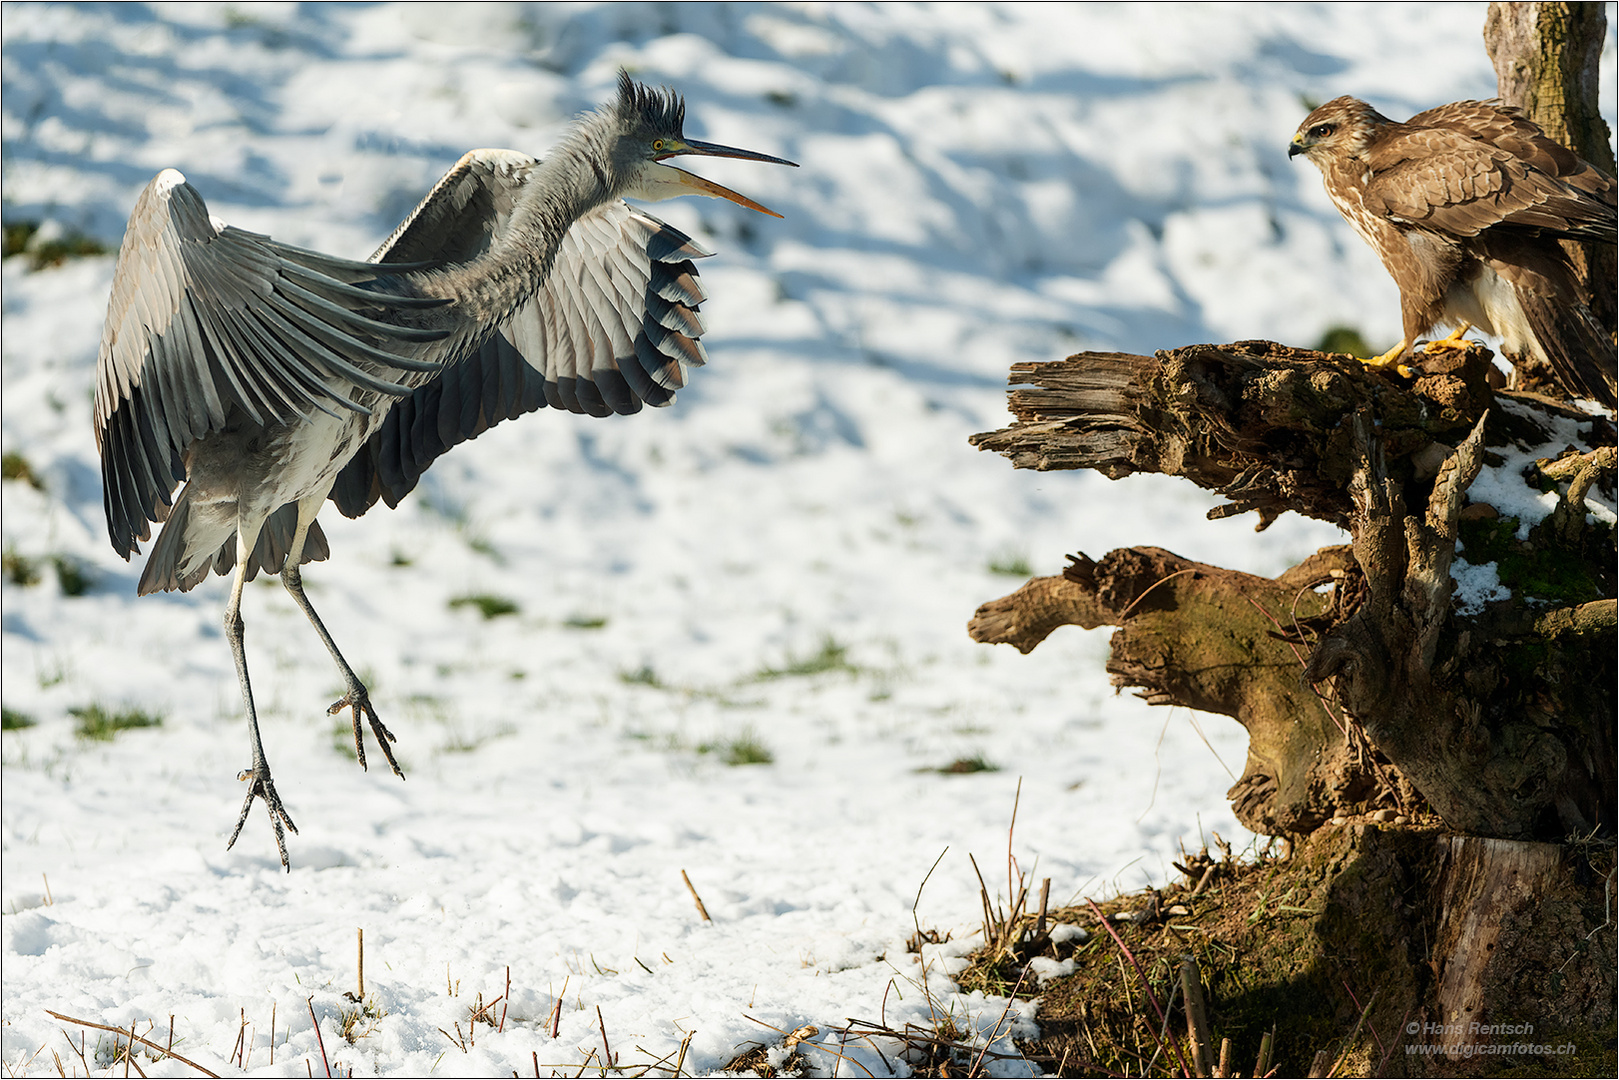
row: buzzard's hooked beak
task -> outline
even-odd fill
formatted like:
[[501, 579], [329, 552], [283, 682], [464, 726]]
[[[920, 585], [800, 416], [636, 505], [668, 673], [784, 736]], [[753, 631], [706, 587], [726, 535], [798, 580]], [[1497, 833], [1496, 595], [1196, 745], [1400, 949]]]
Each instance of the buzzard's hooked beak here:
[[1310, 147], [1302, 133], [1296, 133], [1291, 142], [1288, 149], [1288, 155], [1289, 159], [1307, 152]]

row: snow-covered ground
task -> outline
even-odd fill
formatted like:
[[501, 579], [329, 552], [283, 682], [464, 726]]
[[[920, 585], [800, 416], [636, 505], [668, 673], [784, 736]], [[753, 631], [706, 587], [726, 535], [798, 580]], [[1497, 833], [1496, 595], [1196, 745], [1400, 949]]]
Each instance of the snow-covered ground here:
[[[1028, 657], [966, 639], [973, 608], [1021, 582], [991, 566], [1056, 573], [1066, 552], [1148, 543], [1251, 572], [1275, 573], [1339, 534], [1314, 522], [1204, 521], [1210, 498], [1163, 478], [1026, 473], [968, 447], [967, 435], [1005, 425], [1004, 374], [1012, 362], [1258, 336], [1311, 346], [1330, 325], [1351, 324], [1379, 347], [1399, 336], [1395, 288], [1285, 146], [1307, 105], [1349, 92], [1396, 116], [1494, 90], [1478, 4], [1354, 5], [6, 5], [3, 12], [5, 220], [49, 220], [116, 245], [136, 193], [163, 166], [180, 167], [224, 221], [343, 256], [364, 257], [463, 150], [486, 145], [544, 152], [574, 113], [608, 98], [618, 66], [687, 95], [688, 134], [792, 158], [800, 170], [715, 160], [693, 168], [786, 214], [779, 222], [715, 200], [678, 200], [655, 211], [719, 252], [703, 264], [710, 361], [672, 408], [604, 421], [547, 411], [503, 426], [445, 457], [398, 511], [322, 518], [335, 554], [307, 568], [309, 592], [397, 736], [408, 780], [356, 768], [324, 707], [341, 689], [322, 645], [273, 579], [249, 588], [246, 636], [271, 764], [300, 832], [285, 875], [261, 808], [228, 853], [247, 757], [244, 716], [220, 622], [226, 583], [136, 600], [138, 572], [107, 546], [88, 403], [112, 256], [31, 272], [21, 258], [4, 263], [4, 451], [24, 455], [44, 487], [4, 483], [4, 549], [37, 565], [37, 585], [4, 584], [4, 707], [34, 725], [4, 733], [4, 1064], [33, 1075], [85, 1067], [47, 1011], [145, 1031], [216, 1072], [229, 1072], [243, 1017], [246, 1072], [301, 1076], [324, 1067], [306, 999], [321, 1018], [326, 1055], [359, 1075], [494, 1075], [581, 1064], [608, 1039], [623, 1064], [652, 1064], [710, 1073], [752, 1043], [812, 1023], [809, 1062], [845, 1076], [905, 1071], [889, 1047], [837, 1044], [845, 1018], [921, 1023], [936, 1008], [987, 1031], [1030, 1031], [1026, 1008], [954, 993], [952, 956], [970, 947], [980, 905], [969, 852], [1003, 894], [1014, 792], [1022, 787], [1012, 854], [1058, 901], [1162, 879], [1177, 842], [1214, 830], [1246, 840], [1222, 797], [1246, 750], [1239, 725], [1112, 696], [1103, 671], [1106, 635], [1065, 629]], [[381, 1016], [351, 1045], [337, 1030], [355, 980], [355, 928], [365, 929], [365, 989]], [[75, 737], [76, 708], [161, 717], [105, 743]], [[505, 1028], [458, 1047], [474, 1006], [504, 993]], [[922, 968], [903, 943], [920, 922], [955, 934]], [[54, 558], [90, 569], [91, 589], [66, 596]], [[508, 599], [517, 611], [487, 620], [458, 596]], [[194, 1075], [173, 1060], [141, 1063], [149, 1075]], [[702, 923], [680, 874], [685, 870], [713, 918]], [[996, 769], [957, 775], [938, 770], [974, 758]]]

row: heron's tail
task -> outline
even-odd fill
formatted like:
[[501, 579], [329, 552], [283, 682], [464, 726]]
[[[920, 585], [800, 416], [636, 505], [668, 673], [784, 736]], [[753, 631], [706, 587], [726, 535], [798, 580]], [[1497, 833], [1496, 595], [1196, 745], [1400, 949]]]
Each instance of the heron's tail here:
[[[189, 487], [185, 488], [172, 506], [149, 556], [138, 586], [138, 596], [160, 591], [189, 591], [212, 572], [225, 576], [232, 573], [236, 559], [237, 536], [235, 527], [209, 524], [207, 513], [194, 514]], [[276, 574], [282, 571], [296, 534], [297, 503], [287, 503], [268, 517], [259, 531], [248, 565], [246, 579], [252, 581], [260, 571]], [[310, 522], [299, 564], [328, 559], [330, 547], [318, 522]]]

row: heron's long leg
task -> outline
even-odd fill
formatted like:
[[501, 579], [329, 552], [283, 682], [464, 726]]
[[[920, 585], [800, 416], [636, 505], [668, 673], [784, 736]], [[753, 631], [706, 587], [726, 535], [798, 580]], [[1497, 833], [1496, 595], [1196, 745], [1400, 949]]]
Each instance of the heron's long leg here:
[[300, 561], [308, 529], [321, 505], [321, 500], [312, 500], [310, 505], [300, 504], [298, 526], [281, 575], [284, 586], [314, 627], [329, 651], [347, 685], [347, 693], [329, 707], [328, 714], [333, 716], [346, 708], [352, 709], [353, 731], [357, 758], [363, 769], [367, 768], [361, 725], [362, 714], [369, 723], [373, 733], [394, 773], [402, 779], [404, 775], [391, 750], [390, 743], [396, 741], [395, 736], [384, 726], [370, 702], [367, 689], [344, 658], [305, 593], [301, 580]]
[[273, 782], [263, 747], [247, 667], [244, 642], [244, 625], [240, 610], [251, 546], [246, 545], [239, 533], [235, 574], [224, 620], [226, 636], [231, 646], [249, 722], [253, 760], [252, 768], [239, 774], [239, 780], [252, 781], [236, 826], [227, 844], [227, 849], [233, 847], [245, 823], [254, 799], [263, 797], [275, 834], [281, 863], [290, 873], [290, 863], [286, 849], [283, 824], [295, 834], [298, 830], [282, 804]]

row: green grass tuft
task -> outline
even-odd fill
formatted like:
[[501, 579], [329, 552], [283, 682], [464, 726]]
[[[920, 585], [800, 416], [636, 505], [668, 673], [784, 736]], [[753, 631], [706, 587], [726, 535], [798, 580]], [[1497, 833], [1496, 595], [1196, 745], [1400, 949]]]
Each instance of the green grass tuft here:
[[764, 667], [753, 676], [754, 681], [766, 681], [783, 677], [816, 675], [834, 671], [858, 673], [860, 669], [849, 662], [846, 655], [848, 648], [829, 635], [824, 637], [817, 652], [808, 657], [799, 658], [789, 654], [787, 664], [781, 668]]
[[97, 703], [88, 706], [69, 708], [69, 714], [79, 719], [74, 732], [82, 740], [111, 741], [120, 731], [161, 726], [163, 717], [138, 709], [128, 709], [115, 712], [109, 711]]
[[962, 775], [978, 773], [999, 771], [1000, 767], [988, 761], [980, 754], [976, 754], [969, 758], [959, 758], [948, 765], [933, 769], [924, 769], [919, 771], [930, 772], [936, 772], [943, 775]]
[[479, 610], [485, 620], [491, 620], [502, 616], [516, 614], [520, 609], [515, 601], [490, 594], [469, 594], [452, 598], [449, 602], [449, 607], [454, 609], [466, 606], [474, 606]]
[[636, 685], [645, 686], [656, 689], [667, 689], [652, 667], [646, 663], [634, 671], [619, 671], [619, 680], [626, 685]]
[[571, 629], [590, 630], [598, 630], [606, 627], [608, 623], [608, 618], [604, 616], [591, 616], [579, 614], [574, 614], [565, 619], [563, 625]]
[[34, 469], [30, 461], [21, 452], [11, 451], [0, 457], [0, 478], [7, 480], [22, 480], [41, 492], [46, 490], [45, 484]]
[[2, 708], [0, 712], [0, 730], [20, 730], [35, 726], [36, 722], [31, 716], [20, 711], [9, 708]]
[[734, 738], [701, 744], [696, 748], [699, 754], [717, 753], [727, 766], [770, 764], [774, 762], [773, 754], [766, 745], [762, 743], [753, 728], [747, 728]]
[[7, 548], [0, 560], [6, 580], [18, 586], [27, 587], [38, 584], [40, 580], [40, 572], [36, 561], [23, 555], [14, 548]]
[[65, 596], [74, 597], [82, 596], [95, 586], [95, 577], [88, 564], [73, 556], [67, 555], [56, 555], [50, 558], [55, 569], [60, 589]]
[[1032, 569], [1026, 556], [1019, 553], [1004, 553], [992, 557], [987, 565], [990, 572], [999, 575], [1023, 578], [1032, 577]]
[[28, 255], [32, 269], [37, 270], [61, 264], [70, 258], [107, 254], [109, 250], [98, 241], [75, 230], [64, 230], [54, 239], [39, 241], [37, 235], [41, 226], [38, 221], [16, 221], [4, 225], [3, 258], [24, 254]]

